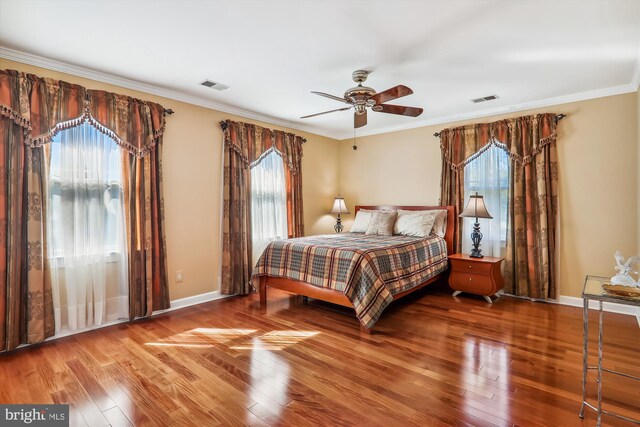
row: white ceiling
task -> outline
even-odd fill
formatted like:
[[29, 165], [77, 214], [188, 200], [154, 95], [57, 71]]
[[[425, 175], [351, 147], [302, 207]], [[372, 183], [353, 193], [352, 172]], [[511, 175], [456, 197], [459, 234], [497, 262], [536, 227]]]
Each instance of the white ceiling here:
[[[353, 85], [350, 73], [358, 68], [373, 71], [366, 84], [380, 91], [401, 83], [414, 89], [414, 94], [390, 103], [425, 108], [418, 119], [370, 112], [368, 125], [358, 131], [358, 135], [370, 134], [618, 93], [629, 92], [637, 88], [640, 59], [640, 0], [618, 1], [302, 1], [126, 1], [0, 0], [0, 56], [66, 71], [243, 115], [339, 138], [348, 138], [354, 130], [351, 110], [303, 120], [298, 117], [343, 106], [337, 102], [308, 93], [313, 90], [339, 95]], [[206, 78], [231, 86], [222, 92], [198, 86]], [[499, 100], [472, 105], [470, 99], [497, 93]]]

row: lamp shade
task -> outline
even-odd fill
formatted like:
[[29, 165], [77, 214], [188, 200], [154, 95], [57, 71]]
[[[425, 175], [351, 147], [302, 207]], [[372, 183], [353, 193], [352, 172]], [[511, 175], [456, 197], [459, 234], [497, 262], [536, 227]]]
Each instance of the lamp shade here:
[[332, 208], [330, 212], [330, 213], [339, 214], [348, 214], [350, 213], [347, 208], [343, 197], [336, 197]]
[[484, 198], [476, 192], [475, 195], [471, 195], [468, 202], [467, 206], [459, 216], [459, 217], [463, 217], [482, 218], [492, 219], [492, 217], [487, 210], [486, 206], [484, 202]]

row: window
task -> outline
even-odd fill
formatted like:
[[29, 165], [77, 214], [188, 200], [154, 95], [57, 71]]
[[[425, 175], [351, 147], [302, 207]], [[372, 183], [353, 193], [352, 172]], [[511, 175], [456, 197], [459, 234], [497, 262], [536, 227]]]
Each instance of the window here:
[[284, 163], [280, 154], [275, 149], [271, 149], [251, 166], [251, 210], [253, 257], [254, 265], [266, 247], [272, 241], [288, 237], [287, 224], [286, 193]]
[[[466, 165], [464, 171], [464, 183], [465, 207], [469, 199], [469, 196], [477, 192], [484, 197], [487, 208], [493, 219], [479, 219], [482, 235], [481, 248], [485, 256], [500, 256], [506, 243], [508, 220], [508, 205], [510, 174], [510, 162], [507, 152], [500, 147], [492, 146]], [[471, 234], [475, 218], [464, 218], [463, 225], [463, 253], [470, 253], [472, 241], [467, 237]]]
[[[49, 188], [52, 237], [49, 243], [50, 257], [61, 258], [67, 253], [79, 251], [98, 256], [122, 252], [124, 243], [124, 225], [121, 158], [120, 148], [113, 139], [103, 134], [86, 122], [80, 126], [60, 132], [51, 142], [51, 158], [49, 170]], [[81, 236], [75, 236], [78, 227], [85, 227], [92, 232], [91, 237], [82, 243], [82, 248], [77, 245]]]
[[56, 332], [82, 329], [128, 316], [128, 273], [122, 179], [122, 151], [113, 139], [105, 135], [88, 123], [61, 131], [48, 146], [49, 162], [47, 181], [48, 198], [46, 203], [48, 240], [47, 249], [51, 272]]

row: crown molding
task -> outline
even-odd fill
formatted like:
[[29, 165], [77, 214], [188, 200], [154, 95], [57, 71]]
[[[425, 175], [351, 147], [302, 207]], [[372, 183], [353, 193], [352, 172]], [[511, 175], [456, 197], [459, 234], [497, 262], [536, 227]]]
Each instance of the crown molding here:
[[[593, 99], [629, 93], [637, 92], [638, 87], [638, 83], [630, 83], [630, 84], [561, 96], [523, 103], [471, 112], [445, 116], [398, 125], [389, 126], [372, 130], [365, 130], [357, 133], [356, 138], [361, 137], [406, 130], [422, 127], [443, 124], [450, 124], [456, 122], [469, 120], [540, 108]], [[353, 139], [353, 133], [346, 132], [341, 135], [340, 140], [346, 140]]]
[[[87, 68], [0, 46], [0, 58], [6, 59], [118, 86], [215, 110], [258, 121], [306, 132], [339, 140], [353, 139], [352, 129], [346, 132], [324, 129], [319, 127], [306, 125], [251, 111], [227, 105], [205, 98], [191, 95], [178, 91], [142, 82]], [[357, 132], [357, 137], [361, 137], [413, 129], [421, 127], [445, 124], [551, 106], [629, 93], [638, 91], [640, 83], [640, 52], [631, 80], [630, 84], [583, 92], [494, 108], [459, 114], [438, 117], [399, 125], [395, 125]]]
[[250, 119], [297, 130], [337, 139], [341, 132], [328, 130], [313, 126], [305, 125], [252, 111], [227, 105], [205, 98], [187, 94], [179, 91], [130, 79], [84, 67], [71, 64], [8, 48], [0, 45], [0, 58], [48, 69], [121, 87], [174, 100], [183, 102]]

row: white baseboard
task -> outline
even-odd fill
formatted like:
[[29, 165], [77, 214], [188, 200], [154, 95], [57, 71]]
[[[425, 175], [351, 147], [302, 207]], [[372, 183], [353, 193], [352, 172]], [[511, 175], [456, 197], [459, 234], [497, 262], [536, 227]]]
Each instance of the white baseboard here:
[[155, 311], [153, 314], [154, 315], [160, 314], [172, 311], [207, 302], [228, 297], [232, 295], [223, 295], [218, 291], [214, 291], [183, 298], [171, 301], [169, 309]]
[[[47, 342], [66, 337], [99, 329], [127, 322], [129, 320], [123, 319], [111, 319], [113, 320], [108, 320], [100, 325], [95, 325], [81, 329], [71, 330], [66, 329], [51, 337], [44, 340]], [[26, 347], [32, 344], [21, 344], [18, 348]]]
[[[607, 302], [603, 302], [603, 311], [635, 316], [640, 327], [640, 308], [632, 306]], [[559, 304], [577, 307], [583, 308], [583, 299], [578, 297], [564, 296], [560, 296], [557, 302]], [[589, 305], [589, 309], [598, 309], [598, 301], [590, 300]]]

